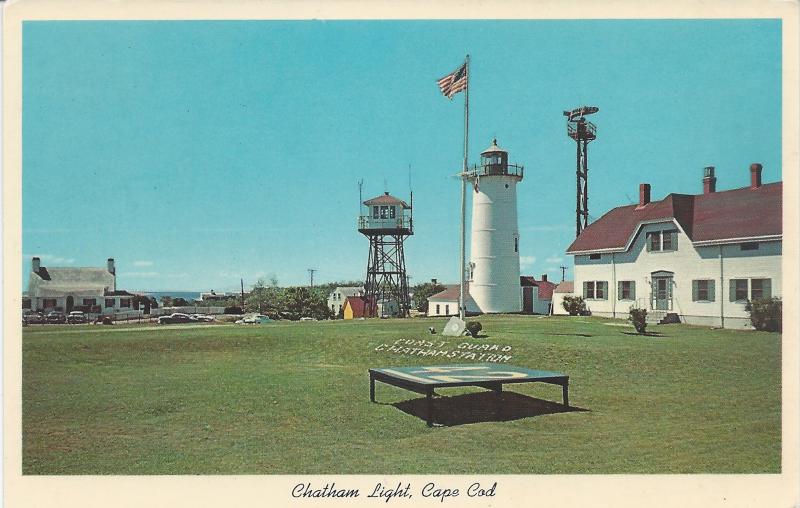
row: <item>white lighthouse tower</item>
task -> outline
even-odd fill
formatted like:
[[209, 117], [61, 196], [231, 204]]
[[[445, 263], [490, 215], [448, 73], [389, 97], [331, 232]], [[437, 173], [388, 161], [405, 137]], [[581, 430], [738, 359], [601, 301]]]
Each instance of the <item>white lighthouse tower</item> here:
[[495, 138], [491, 146], [481, 153], [481, 163], [471, 168], [468, 174], [474, 185], [472, 213], [471, 252], [469, 294], [482, 313], [499, 313], [522, 312], [520, 281], [519, 248], [519, 235], [517, 217], [516, 185], [523, 179], [523, 166], [508, 164], [508, 153], [498, 146]]

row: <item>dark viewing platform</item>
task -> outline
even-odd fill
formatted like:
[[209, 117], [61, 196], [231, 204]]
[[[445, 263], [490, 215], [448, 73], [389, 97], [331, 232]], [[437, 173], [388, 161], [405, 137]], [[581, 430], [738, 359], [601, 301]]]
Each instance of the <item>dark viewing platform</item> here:
[[358, 231], [363, 234], [368, 235], [413, 235], [413, 220], [408, 216], [392, 218], [374, 218], [371, 216], [363, 215], [358, 217]]
[[503, 164], [475, 164], [468, 168], [467, 173], [467, 177], [470, 178], [488, 176], [510, 176], [518, 178], [517, 179], [522, 180], [524, 176], [524, 167], [521, 165], [507, 163]]

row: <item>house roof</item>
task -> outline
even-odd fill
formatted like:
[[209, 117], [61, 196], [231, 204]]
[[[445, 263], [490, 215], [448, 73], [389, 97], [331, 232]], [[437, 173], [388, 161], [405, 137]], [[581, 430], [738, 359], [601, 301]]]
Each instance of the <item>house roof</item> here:
[[107, 288], [115, 289], [115, 276], [105, 268], [51, 267], [53, 268], [40, 267], [38, 272], [31, 271], [29, 277], [29, 291], [32, 296], [40, 297], [51, 296], [62, 296], [72, 294], [82, 294], [88, 296], [102, 296]]
[[117, 290], [115, 291], [105, 291], [104, 297], [105, 296], [137, 296], [136, 294], [128, 292], [129, 291], [123, 290]]
[[572, 293], [574, 290], [574, 281], [563, 281], [558, 284], [555, 288], [553, 292], [556, 293]]
[[623, 251], [627, 248], [642, 224], [676, 221], [693, 243], [706, 242], [731, 241], [762, 237], [779, 237], [782, 233], [782, 181], [753, 188], [747, 187], [699, 195], [670, 194], [660, 201], [653, 201], [643, 206], [631, 205], [614, 208], [587, 227], [567, 249], [569, 254], [604, 250]]
[[536, 285], [539, 287], [538, 296], [539, 299], [542, 300], [552, 299], [552, 295], [557, 285], [549, 281], [536, 281]]
[[393, 196], [392, 196], [387, 192], [382, 195], [370, 199], [364, 202], [364, 204], [369, 206], [374, 205], [399, 205], [406, 209], [412, 208], [405, 202]]
[[[455, 284], [453, 285], [446, 285], [445, 287], [446, 289], [429, 297], [428, 301], [434, 300], [435, 301], [458, 301], [460, 297], [460, 284]], [[469, 295], [469, 282], [464, 284], [465, 291], [465, 295]]]
[[332, 293], [340, 293], [346, 297], [353, 296], [364, 292], [364, 287], [336, 287]]

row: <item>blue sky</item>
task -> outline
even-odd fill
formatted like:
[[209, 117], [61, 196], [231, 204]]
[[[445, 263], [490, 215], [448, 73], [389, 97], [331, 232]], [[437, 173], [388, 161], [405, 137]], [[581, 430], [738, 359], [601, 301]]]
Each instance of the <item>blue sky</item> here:
[[577, 21], [408, 21], [26, 22], [23, 35], [23, 270], [27, 275], [31, 255], [40, 255], [44, 266], [104, 266], [107, 256], [117, 259], [118, 287], [135, 290], [228, 290], [274, 274], [282, 285], [307, 283], [309, 268], [316, 268], [315, 282], [364, 278], [368, 241], [357, 232], [358, 180], [364, 178], [364, 199], [386, 191], [405, 199], [409, 191], [409, 165], [414, 196], [415, 235], [406, 242], [406, 261], [412, 284], [432, 278], [455, 282], [458, 268], [460, 184], [452, 175], [460, 169], [463, 146], [463, 93], [449, 101], [440, 94], [435, 80], [456, 68], [470, 52], [470, 162], [474, 162], [494, 137], [527, 172], [517, 191], [523, 273], [560, 279], [559, 265], [572, 266], [564, 251], [575, 236], [575, 143], [566, 136], [563, 110], [586, 104], [598, 106], [598, 138], [589, 148], [589, 211], [592, 218], [638, 199], [638, 183], [650, 182], [654, 200], [671, 193], [700, 193], [703, 166], [716, 165], [719, 191], [749, 184], [749, 163], [762, 162], [764, 182], [781, 180], [781, 37], [779, 20], [651, 21], [631, 20]]

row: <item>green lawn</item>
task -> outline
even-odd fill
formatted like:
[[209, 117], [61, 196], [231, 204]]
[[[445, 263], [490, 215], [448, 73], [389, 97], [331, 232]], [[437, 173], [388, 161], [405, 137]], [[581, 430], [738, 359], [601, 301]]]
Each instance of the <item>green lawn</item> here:
[[[442, 329], [443, 319], [382, 320], [319, 322], [281, 322], [258, 326], [222, 325], [192, 328], [163, 326], [34, 326], [23, 329], [23, 473], [31, 474], [245, 474], [326, 473], [333, 474], [504, 473], [780, 473], [780, 335], [677, 325], [650, 327], [663, 336], [636, 336], [619, 321], [590, 318], [498, 316], [481, 318], [487, 338], [448, 339], [427, 334], [428, 325]], [[478, 388], [443, 389], [436, 405], [447, 425], [428, 428], [418, 411], [420, 395], [378, 383], [378, 404], [368, 402], [368, 367], [466, 363], [470, 360], [403, 355], [374, 349], [400, 339], [445, 340], [450, 351], [462, 343], [512, 346], [510, 364], [569, 374], [571, 412], [545, 401], [561, 402], [561, 387], [539, 384], [508, 385], [503, 414], [488, 411], [491, 400]]]

